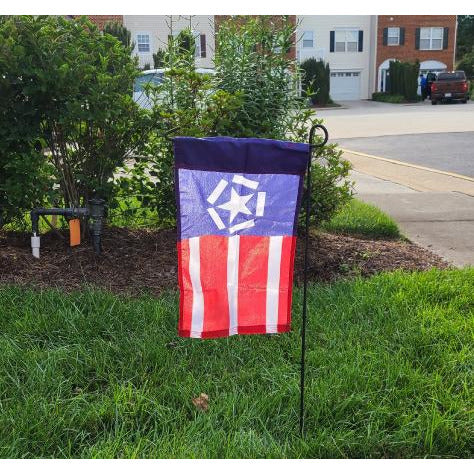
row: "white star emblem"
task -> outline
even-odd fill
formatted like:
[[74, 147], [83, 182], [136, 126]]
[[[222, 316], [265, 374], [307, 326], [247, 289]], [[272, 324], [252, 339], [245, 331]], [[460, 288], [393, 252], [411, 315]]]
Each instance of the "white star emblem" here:
[[248, 201], [252, 198], [253, 194], [246, 195], [242, 196], [237, 193], [233, 187], [231, 190], [231, 197], [229, 201], [225, 203], [218, 206], [217, 207], [221, 209], [228, 210], [230, 213], [230, 223], [232, 223], [236, 216], [240, 213], [251, 215], [251, 212], [246, 205]]
[[[232, 187], [230, 200], [216, 207], [230, 212], [229, 219], [229, 226], [239, 214], [252, 215], [252, 213], [247, 206], [248, 201], [255, 195], [257, 196], [255, 210], [255, 217], [261, 217], [264, 215], [266, 196], [266, 191], [261, 191], [255, 192], [259, 186], [259, 182], [245, 177], [236, 173], [232, 178], [232, 182], [243, 187], [253, 190], [252, 194], [244, 195], [239, 195], [237, 191]], [[207, 208], [207, 212], [214, 223], [219, 230], [224, 230], [226, 226], [214, 207], [223, 192], [229, 184], [227, 180], [221, 179], [206, 200], [212, 206]], [[238, 231], [251, 228], [255, 225], [256, 219], [249, 219], [229, 227], [228, 230], [229, 234], [233, 234]]]

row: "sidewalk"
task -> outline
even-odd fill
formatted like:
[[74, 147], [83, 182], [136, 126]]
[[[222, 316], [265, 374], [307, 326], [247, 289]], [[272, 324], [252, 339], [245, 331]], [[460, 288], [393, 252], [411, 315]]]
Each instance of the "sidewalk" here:
[[352, 179], [356, 182], [355, 191], [359, 199], [377, 206], [397, 221], [403, 234], [409, 239], [430, 250], [457, 266], [461, 267], [474, 265], [474, 182], [452, 176], [369, 158], [353, 154], [345, 153], [345, 157], [353, 164]]

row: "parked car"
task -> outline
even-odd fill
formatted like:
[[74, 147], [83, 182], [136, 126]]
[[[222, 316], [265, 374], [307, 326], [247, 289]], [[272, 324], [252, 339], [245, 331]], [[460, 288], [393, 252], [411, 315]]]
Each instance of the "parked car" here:
[[464, 71], [455, 71], [451, 72], [441, 72], [437, 74], [436, 79], [431, 85], [431, 101], [432, 105], [436, 105], [440, 101], [455, 100], [459, 100], [463, 103], [466, 103], [469, 98], [469, 85]]
[[[144, 71], [135, 79], [133, 89], [133, 100], [143, 108], [151, 109], [153, 102], [147, 90], [146, 86], [149, 84], [156, 86], [160, 85], [163, 81], [166, 69], [153, 69]], [[215, 74], [215, 69], [196, 68], [196, 72], [199, 74]]]

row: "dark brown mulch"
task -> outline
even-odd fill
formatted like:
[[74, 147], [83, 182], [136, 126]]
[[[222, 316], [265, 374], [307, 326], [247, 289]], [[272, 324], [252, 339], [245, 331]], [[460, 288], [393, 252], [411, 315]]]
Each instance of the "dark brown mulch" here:
[[[37, 287], [57, 287], [67, 290], [74, 290], [86, 285], [92, 285], [118, 293], [137, 294], [145, 292], [157, 295], [164, 290], [177, 288], [176, 232], [172, 230], [152, 230], [106, 229], [103, 240], [103, 255], [97, 258], [88, 242], [73, 248], [67, 247], [65, 242], [52, 232], [41, 237], [41, 257], [38, 261], [31, 256], [29, 234], [0, 232], [0, 283], [10, 283], [30, 285]], [[331, 281], [341, 277], [366, 276], [385, 270], [403, 269], [408, 270], [425, 270], [431, 268], [445, 268], [450, 266], [436, 255], [411, 243], [396, 241], [366, 240], [359, 238], [323, 233], [311, 235], [309, 254], [310, 258], [309, 273], [312, 281]], [[299, 238], [295, 270], [296, 283], [301, 283], [303, 264], [303, 239]]]

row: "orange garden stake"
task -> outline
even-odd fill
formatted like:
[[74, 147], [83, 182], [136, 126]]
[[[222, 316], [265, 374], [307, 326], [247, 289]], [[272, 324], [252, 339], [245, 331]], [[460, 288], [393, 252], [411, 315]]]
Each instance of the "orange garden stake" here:
[[70, 240], [70, 247], [79, 245], [81, 241], [80, 228], [80, 220], [78, 219], [71, 219], [70, 221], [69, 219]]

